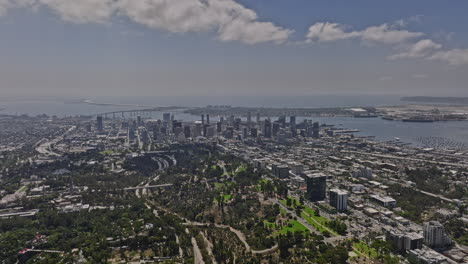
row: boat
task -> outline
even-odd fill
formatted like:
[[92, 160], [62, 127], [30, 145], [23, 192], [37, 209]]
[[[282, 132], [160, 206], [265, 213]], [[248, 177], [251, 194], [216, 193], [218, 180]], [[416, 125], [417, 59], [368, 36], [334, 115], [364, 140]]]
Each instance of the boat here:
[[392, 121], [395, 119], [393, 117], [389, 116], [382, 116], [382, 119], [386, 120], [390, 120]]

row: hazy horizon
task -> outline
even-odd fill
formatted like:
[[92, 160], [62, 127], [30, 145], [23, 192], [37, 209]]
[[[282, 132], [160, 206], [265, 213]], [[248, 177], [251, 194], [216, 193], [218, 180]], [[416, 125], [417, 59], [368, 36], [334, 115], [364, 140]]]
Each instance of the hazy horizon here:
[[468, 96], [468, 37], [465, 32], [468, 19], [464, 13], [468, 5], [467, 1], [448, 4], [437, 1], [395, 1], [383, 3], [368, 0], [359, 2], [341, 1], [330, 1], [228, 0], [193, 0], [173, 1], [157, 0], [139, 1], [117, 0], [0, 0], [0, 30], [3, 34], [0, 44], [0, 92], [2, 96], [71, 96], [84, 97], [114, 95], [123, 96], [208, 96], [264, 96], [365, 95], [397, 95]]

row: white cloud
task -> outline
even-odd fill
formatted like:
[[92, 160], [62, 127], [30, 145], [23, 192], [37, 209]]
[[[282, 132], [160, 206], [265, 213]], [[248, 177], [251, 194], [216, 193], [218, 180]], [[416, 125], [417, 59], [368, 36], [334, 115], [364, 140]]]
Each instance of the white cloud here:
[[451, 50], [438, 51], [426, 59], [432, 60], [436, 60], [445, 62], [451, 65], [461, 65], [468, 64], [468, 49], [453, 49]]
[[414, 58], [418, 58], [425, 57], [431, 54], [435, 51], [443, 47], [441, 45], [437, 43], [436, 43], [429, 39], [425, 39], [417, 42], [407, 47], [406, 51], [387, 57], [390, 59]]
[[177, 33], [196, 32], [216, 32], [220, 41], [238, 41], [248, 44], [267, 42], [284, 43], [294, 31], [277, 26], [270, 22], [259, 21], [256, 13], [233, 0], [0, 0], [0, 14], [5, 13], [11, 1], [15, 1], [16, 7], [35, 7], [46, 6], [59, 15], [63, 20], [74, 23], [107, 23], [115, 15], [126, 16], [135, 22], [151, 28]]
[[424, 33], [418, 32], [411, 32], [406, 30], [398, 29], [394, 29], [387, 24], [385, 24], [378, 26], [372, 26], [365, 29], [359, 33], [362, 40], [366, 41], [382, 43], [387, 44], [396, 44], [400, 43], [416, 38], [420, 37], [424, 35]]
[[407, 30], [397, 29], [388, 24], [384, 24], [377, 26], [372, 26], [360, 31], [351, 31], [347, 32], [345, 26], [336, 23], [320, 22], [311, 26], [306, 36], [308, 42], [328, 42], [354, 38], [359, 39], [364, 42], [391, 44], [398, 44], [424, 35], [424, 33], [418, 32], [411, 32]]
[[359, 33], [355, 32], [345, 32], [345, 26], [335, 23], [324, 22], [320, 22], [310, 26], [306, 37], [309, 42], [328, 42], [340, 40], [357, 37]]
[[219, 31], [219, 39], [222, 41], [240, 41], [244, 43], [250, 44], [254, 44], [263, 42], [267, 42], [271, 41], [279, 44], [285, 42], [293, 31], [280, 28], [269, 22], [246, 21], [242, 20], [235, 20], [222, 26]]
[[255, 12], [231, 0], [141, 0], [137, 1], [131, 0], [120, 0], [118, 3], [119, 13], [127, 16], [136, 22], [147, 26], [151, 28], [161, 29], [176, 33], [193, 32], [204, 32], [214, 30], [218, 32], [219, 39], [223, 41], [238, 41], [249, 44], [254, 44], [262, 42], [273, 42], [282, 43], [288, 39], [292, 31], [276, 26], [270, 22], [259, 22]]

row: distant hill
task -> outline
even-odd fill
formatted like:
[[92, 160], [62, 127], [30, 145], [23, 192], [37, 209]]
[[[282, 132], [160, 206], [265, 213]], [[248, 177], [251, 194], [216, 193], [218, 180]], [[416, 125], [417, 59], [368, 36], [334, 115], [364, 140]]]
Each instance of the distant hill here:
[[416, 102], [435, 103], [440, 103], [461, 104], [467, 104], [468, 106], [468, 97], [438, 97], [418, 96], [414, 96], [410, 97], [403, 97], [400, 99], [401, 101], [412, 102]]

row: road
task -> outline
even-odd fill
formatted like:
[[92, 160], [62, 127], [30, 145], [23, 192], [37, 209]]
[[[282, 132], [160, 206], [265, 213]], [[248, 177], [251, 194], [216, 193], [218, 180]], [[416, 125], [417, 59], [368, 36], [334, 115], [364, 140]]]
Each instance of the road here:
[[65, 135], [73, 131], [78, 127], [74, 126], [71, 126], [63, 135], [56, 138], [52, 140], [43, 139], [40, 141], [38, 142], [44, 142], [37, 146], [35, 150], [41, 154], [42, 154], [50, 156], [60, 156], [62, 155], [51, 150], [52, 146], [63, 140]]
[[448, 162], [436, 161], [421, 159], [406, 157], [402, 157], [389, 155], [379, 154], [374, 154], [366, 152], [341, 150], [344, 153], [350, 153], [376, 157], [383, 158], [394, 159], [398, 160], [411, 161], [421, 162], [434, 164], [439, 165], [453, 166], [454, 167], [468, 168], [468, 165], [466, 164], [452, 163]]
[[193, 236], [191, 240], [193, 246], [194, 256], [194, 264], [205, 264], [205, 263], [202, 256], [200, 249], [195, 238]]

